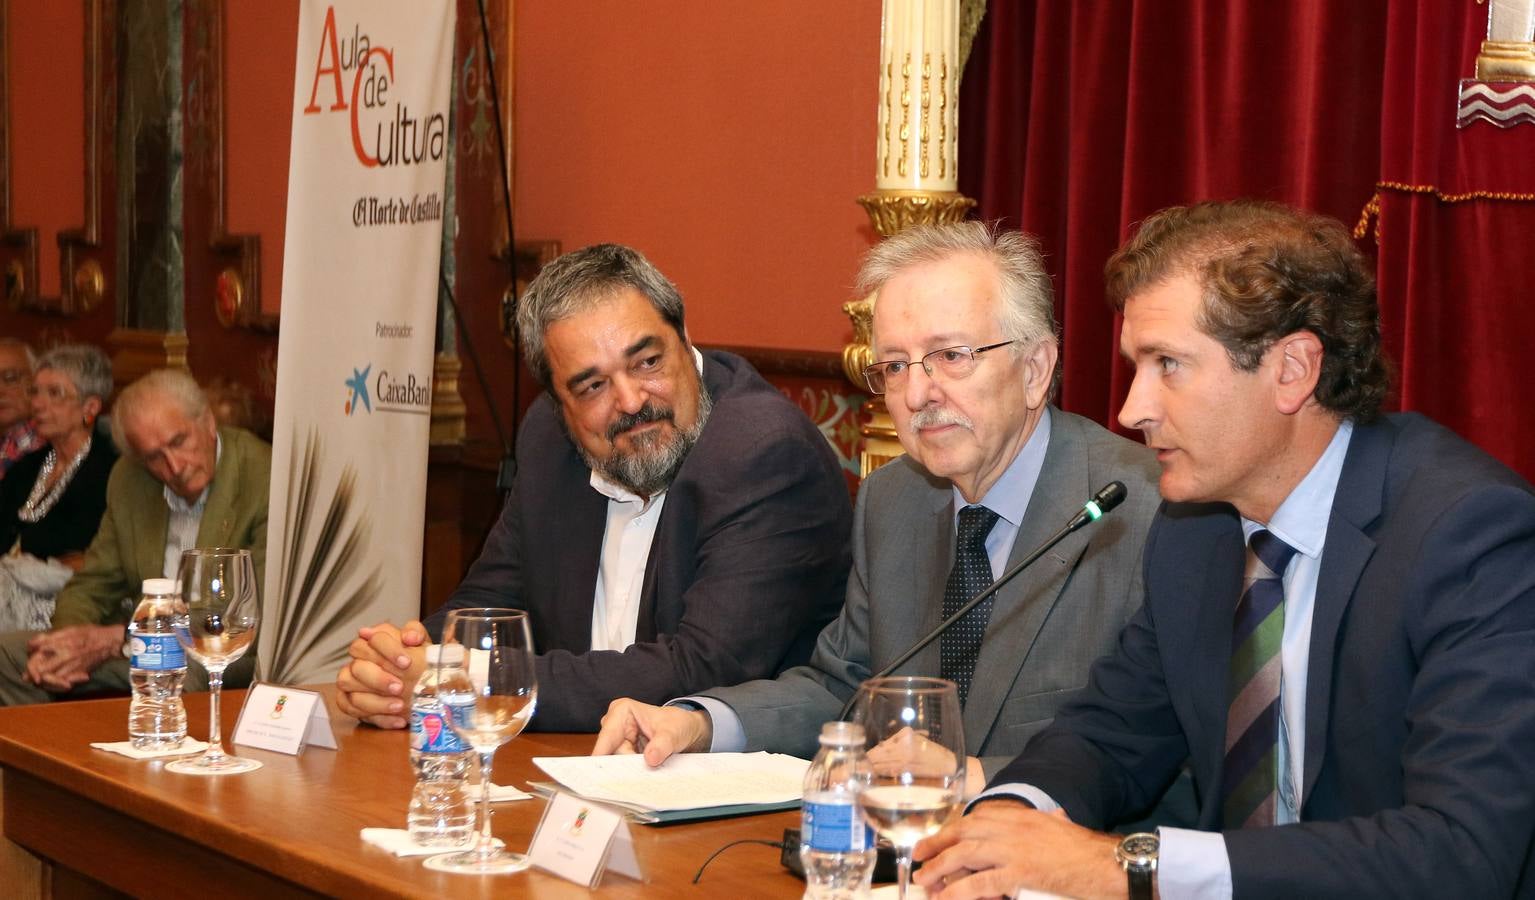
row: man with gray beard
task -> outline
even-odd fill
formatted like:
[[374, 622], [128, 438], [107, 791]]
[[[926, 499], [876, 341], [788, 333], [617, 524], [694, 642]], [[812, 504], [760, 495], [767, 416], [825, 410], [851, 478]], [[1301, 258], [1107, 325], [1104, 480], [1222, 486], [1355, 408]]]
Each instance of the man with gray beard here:
[[491, 606], [528, 610], [538, 653], [540, 699], [532, 727], [549, 731], [594, 731], [609, 701], [622, 695], [655, 699], [770, 676], [807, 659], [816, 635], [840, 607], [850, 561], [851, 506], [831, 447], [810, 420], [736, 355], [693, 348], [684, 325], [682, 300], [675, 287], [640, 254], [624, 246], [598, 245], [568, 254], [545, 267], [522, 300], [517, 319], [527, 363], [547, 392], [530, 410], [518, 436], [518, 477], [480, 556], [444, 607], [422, 623], [363, 628], [337, 681], [342, 710], [381, 727], [404, 727], [413, 683], [423, 669], [427, 635], [437, 637], [449, 609]]

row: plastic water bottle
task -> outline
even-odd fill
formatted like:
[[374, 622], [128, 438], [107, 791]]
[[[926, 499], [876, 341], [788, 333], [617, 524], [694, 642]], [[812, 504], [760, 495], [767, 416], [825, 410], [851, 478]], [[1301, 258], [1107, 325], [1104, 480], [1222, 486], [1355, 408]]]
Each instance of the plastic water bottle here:
[[128, 727], [132, 745], [140, 749], [168, 749], [179, 745], [187, 734], [185, 707], [181, 697], [186, 671], [185, 653], [173, 629], [178, 584], [172, 579], [154, 578], [143, 581], [141, 599], [129, 624], [131, 700]]
[[410, 758], [416, 780], [408, 812], [407, 827], [416, 843], [423, 846], [465, 846], [474, 837], [475, 815], [469, 785], [469, 777], [475, 757], [470, 747], [461, 740], [451, 727], [452, 710], [438, 697], [439, 658], [445, 666], [462, 666], [463, 648], [457, 645], [431, 645], [426, 648], [426, 669], [418, 680], [413, 695], [410, 722]]
[[809, 900], [843, 900], [868, 896], [876, 857], [874, 834], [865, 821], [857, 796], [869, 786], [870, 768], [864, 757], [864, 731], [861, 725], [839, 721], [825, 723], [819, 738], [820, 748], [805, 776], [802, 811], [801, 854], [807, 885], [805, 896]]

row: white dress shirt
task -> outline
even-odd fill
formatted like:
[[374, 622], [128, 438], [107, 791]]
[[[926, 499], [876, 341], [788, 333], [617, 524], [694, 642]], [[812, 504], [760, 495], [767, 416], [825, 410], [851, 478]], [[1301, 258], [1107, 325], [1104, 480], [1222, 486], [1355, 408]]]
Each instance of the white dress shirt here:
[[[648, 498], [642, 498], [592, 470], [590, 485], [609, 499], [598, 574], [594, 594], [590, 650], [623, 651], [635, 642], [644, 575], [658, 522], [665, 504], [666, 490]], [[699, 350], [692, 348], [695, 366], [702, 378], [703, 359]]]
[[591, 477], [591, 487], [609, 498], [599, 571], [594, 594], [590, 650], [623, 650], [635, 642], [640, 596], [646, 567], [657, 524], [666, 499], [665, 491], [648, 499], [642, 498], [593, 471]]

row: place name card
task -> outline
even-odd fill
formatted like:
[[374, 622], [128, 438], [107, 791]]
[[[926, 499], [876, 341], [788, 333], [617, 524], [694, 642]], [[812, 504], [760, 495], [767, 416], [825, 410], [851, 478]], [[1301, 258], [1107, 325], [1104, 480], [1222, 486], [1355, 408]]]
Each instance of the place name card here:
[[572, 795], [556, 792], [550, 799], [528, 851], [529, 862], [534, 866], [588, 888], [595, 888], [606, 869], [636, 880], [643, 879], [627, 824], [620, 813], [612, 809]]
[[278, 685], [255, 683], [248, 692], [231, 740], [235, 744], [295, 755], [308, 745], [338, 749], [323, 698], [319, 693]]

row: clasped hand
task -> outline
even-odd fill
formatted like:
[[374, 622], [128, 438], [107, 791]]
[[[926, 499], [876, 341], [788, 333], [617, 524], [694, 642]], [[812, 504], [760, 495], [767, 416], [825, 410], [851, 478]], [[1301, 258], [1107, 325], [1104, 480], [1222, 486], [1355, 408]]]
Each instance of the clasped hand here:
[[124, 632], [120, 625], [75, 625], [37, 635], [28, 642], [28, 659], [24, 675], [28, 681], [45, 690], [53, 692], [65, 692], [88, 680], [92, 671], [113, 656], [121, 652]]
[[358, 636], [348, 648], [349, 660], [337, 675], [337, 699], [339, 708], [345, 713], [381, 728], [402, 729], [408, 722], [408, 702], [416, 681], [425, 669], [425, 646], [429, 641], [424, 626], [418, 621], [410, 621], [402, 630], [389, 623], [359, 629]]

